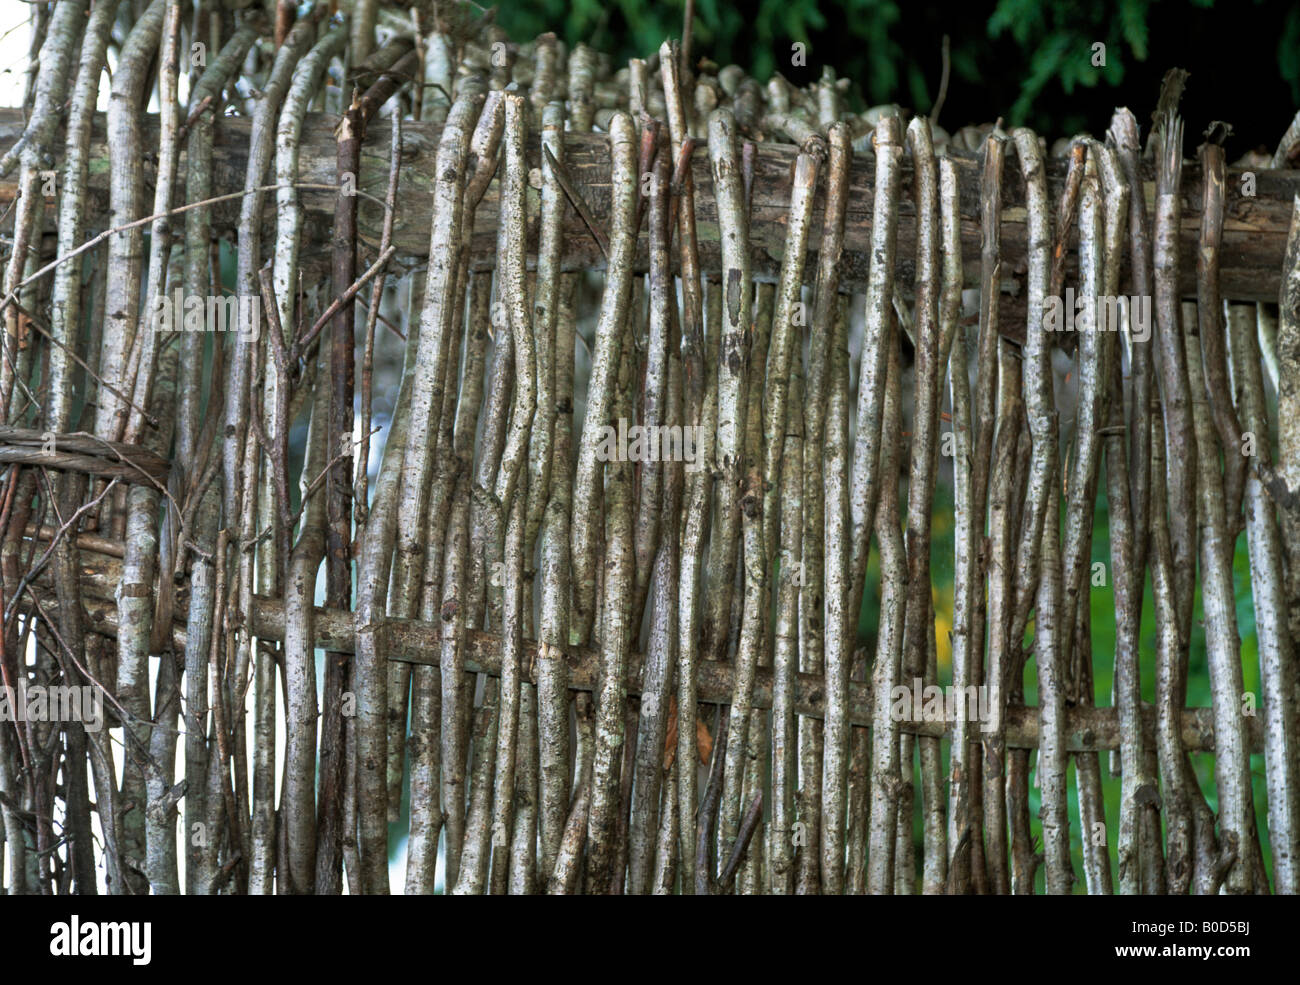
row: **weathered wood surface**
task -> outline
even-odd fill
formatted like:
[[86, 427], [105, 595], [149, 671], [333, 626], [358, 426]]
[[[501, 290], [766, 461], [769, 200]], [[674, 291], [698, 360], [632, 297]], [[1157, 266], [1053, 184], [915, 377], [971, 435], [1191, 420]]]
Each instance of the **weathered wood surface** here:
[[[1115, 707], [1078, 706], [1067, 710], [1064, 728], [1067, 748], [1072, 752], [1115, 750], [1120, 749], [1120, 729]], [[439, 627], [414, 620], [388, 619], [384, 624], [392, 659], [437, 666], [440, 644]], [[313, 623], [316, 648], [349, 654], [355, 650], [355, 616], [350, 611], [315, 607]], [[502, 647], [500, 635], [469, 630], [466, 637], [465, 670], [496, 677], [501, 675]], [[698, 696], [701, 703], [727, 705], [733, 698], [733, 666], [705, 659], [698, 664]], [[1040, 742], [1039, 710], [1014, 704], [1007, 709], [1007, 748], [1036, 749]], [[1201, 707], [1182, 710], [1181, 737], [1188, 751], [1214, 752], [1213, 708]], [[568, 670], [567, 687], [573, 691], [594, 692], [598, 687], [599, 661], [597, 651], [583, 646], [565, 653]], [[795, 682], [793, 705], [797, 716], [824, 719], [826, 695], [822, 677], [798, 672]], [[259, 597], [254, 604], [252, 617], [255, 634], [264, 640], [282, 640], [285, 632], [283, 602]], [[117, 611], [108, 599], [86, 598], [87, 629], [112, 637], [117, 635]], [[857, 727], [871, 727], [872, 701], [871, 685], [854, 681], [849, 684], [849, 721]], [[911, 707], [899, 724], [902, 731], [915, 735], [951, 738], [953, 719], [916, 718]], [[759, 709], [772, 708], [773, 685], [771, 668], [757, 669], [752, 706]], [[630, 653], [628, 697], [638, 697], [642, 692], [643, 653]], [[525, 680], [537, 684], [536, 641], [526, 640], [524, 647], [530, 663], [524, 669]], [[1246, 720], [1253, 753], [1263, 749], [1262, 725], [1258, 717]], [[173, 643], [176, 654], [185, 652], [185, 623], [173, 624]], [[1155, 710], [1149, 705], [1142, 708], [1146, 728], [1155, 729]], [[58, 607], [53, 597], [43, 607], [52, 614]]]
[[[78, 540], [87, 630], [115, 637], [119, 618], [113, 600], [123, 577], [119, 545], [95, 538]], [[1083, 706], [1066, 709], [1065, 736], [1069, 751], [1111, 750], [1120, 748], [1120, 731], [1116, 708]], [[442, 634], [438, 625], [412, 619], [388, 618], [383, 626], [389, 660], [438, 665]], [[348, 610], [314, 607], [312, 630], [316, 649], [352, 654], [356, 645], [356, 616]], [[466, 634], [466, 670], [494, 676], [501, 675], [502, 647], [500, 635], [473, 630]], [[698, 664], [698, 693], [701, 703], [729, 704], [733, 694], [733, 665], [704, 659]], [[589, 692], [597, 689], [600, 661], [598, 652], [590, 647], [575, 647], [565, 651], [568, 689]], [[1007, 747], [1030, 749], [1039, 747], [1039, 711], [1033, 707], [1014, 705], [1007, 708]], [[1183, 743], [1190, 751], [1214, 751], [1214, 728], [1211, 707], [1183, 709], [1181, 731]], [[793, 706], [799, 716], [821, 719], [825, 715], [826, 691], [821, 675], [797, 673]], [[254, 633], [263, 640], [283, 640], [286, 631], [283, 600], [257, 597], [251, 615]], [[849, 684], [849, 720], [856, 726], [871, 726], [872, 697], [870, 684], [854, 681]], [[919, 720], [910, 714], [899, 723], [903, 731], [918, 735], [951, 738], [952, 720]], [[758, 669], [753, 698], [754, 708], [772, 707], [773, 685], [771, 668]], [[641, 695], [644, 654], [629, 654], [628, 696]], [[525, 641], [525, 679], [537, 683], [536, 642]], [[1261, 718], [1246, 719], [1252, 750], [1259, 753], [1263, 746]], [[42, 572], [35, 581], [49, 595], [42, 603], [48, 613], [57, 609], [49, 573]], [[173, 623], [173, 641], [176, 654], [184, 653], [186, 634], [184, 621]], [[1148, 728], [1154, 729], [1155, 713], [1151, 706], [1142, 707]], [[45, 530], [35, 547], [44, 551], [50, 531]]]
[[0, 463], [14, 463], [80, 472], [105, 478], [115, 478], [123, 482], [160, 488], [165, 487], [170, 469], [168, 461], [140, 446], [110, 441], [85, 433], [58, 434], [23, 428], [0, 426]]
[[[1240, 170], [1229, 169], [1226, 186], [1224, 229], [1220, 258], [1223, 298], [1247, 301], [1276, 301], [1293, 199], [1300, 190], [1300, 171], [1255, 171], [1255, 196], [1244, 197]], [[401, 181], [393, 240], [405, 262], [418, 265], [429, 251], [432, 176], [440, 127], [408, 120], [403, 124]], [[751, 233], [755, 251], [754, 272], [759, 280], [776, 280], [783, 251], [795, 146], [763, 142], [755, 156]], [[845, 291], [863, 287], [869, 262], [874, 160], [870, 154], [858, 154], [852, 169], [841, 283]], [[605, 135], [568, 133], [565, 137], [567, 169], [600, 223], [608, 221], [610, 197], [610, 159]], [[357, 187], [375, 198], [362, 198], [359, 220], [361, 240], [373, 248], [378, 244], [382, 220], [381, 200], [387, 183], [388, 126], [378, 121], [367, 133]], [[1024, 184], [1017, 167], [1006, 167], [1003, 194], [1002, 249], [1004, 290], [1017, 294], [1025, 276]], [[237, 191], [244, 184], [249, 122], [240, 116], [219, 119], [214, 156], [214, 195]], [[954, 151], [960, 182], [963, 253], [968, 287], [977, 285], [979, 257], [979, 158]], [[336, 185], [334, 116], [309, 114], [303, 130], [300, 181]], [[1189, 160], [1182, 181], [1181, 287], [1185, 297], [1195, 296], [1196, 253], [1203, 194], [1200, 166]], [[693, 161], [702, 266], [707, 274], [720, 272], [717, 215], [706, 148], [697, 147]], [[568, 209], [565, 221], [564, 269], [604, 269], [604, 257], [574, 209]], [[904, 165], [898, 238], [898, 279], [906, 291], [914, 278], [915, 228], [910, 166]], [[494, 265], [498, 220], [495, 180], [476, 215], [471, 262], [480, 269]], [[109, 162], [100, 117], [92, 149], [91, 202], [101, 224], [105, 211]], [[304, 189], [300, 197], [308, 213], [309, 235], [324, 237], [333, 218], [333, 192]], [[7, 146], [21, 133], [22, 119], [18, 110], [0, 110], [0, 146]], [[214, 224], [221, 233], [231, 231], [239, 213], [237, 199], [216, 206]], [[528, 204], [530, 266], [535, 259], [540, 198], [531, 188]], [[1065, 175], [1064, 159], [1048, 161], [1049, 196], [1058, 197]], [[1004, 307], [1004, 332], [1022, 336], [1014, 304]], [[1154, 172], [1144, 163], [1148, 215], [1154, 206]], [[815, 253], [820, 241], [821, 190], [809, 245]], [[144, 146], [156, 145], [156, 116], [145, 120]], [[529, 167], [541, 167], [539, 143], [528, 141]], [[16, 183], [0, 181], [0, 203], [14, 198]], [[637, 260], [639, 270], [648, 268], [648, 254], [643, 234]], [[275, 196], [267, 196], [268, 233]], [[1072, 242], [1067, 266], [1074, 271], [1076, 259]], [[54, 201], [50, 201], [48, 229], [53, 229]], [[151, 175], [156, 162], [148, 161], [145, 175]], [[811, 257], [805, 270], [817, 269]]]

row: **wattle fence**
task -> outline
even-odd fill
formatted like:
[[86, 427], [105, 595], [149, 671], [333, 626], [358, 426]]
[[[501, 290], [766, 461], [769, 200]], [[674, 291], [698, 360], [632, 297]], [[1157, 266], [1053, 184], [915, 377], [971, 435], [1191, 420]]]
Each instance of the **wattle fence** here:
[[[0, 808], [4, 893], [990, 893], [1295, 893], [1300, 887], [1300, 172], [1286, 170], [1297, 125], [1267, 167], [1226, 162], [1218, 123], [1186, 160], [1174, 72], [1150, 128], [1121, 108], [1104, 135], [1055, 143], [995, 123], [947, 132], [891, 106], [854, 114], [832, 72], [806, 90], [696, 60], [675, 41], [625, 67], [548, 35], [520, 45], [463, 6], [432, 24], [360, 1], [347, 21], [280, 2], [274, 24], [202, 3], [65, 0], [36, 9], [47, 30], [25, 108], [0, 111], [0, 199], [5, 205], [1, 461]], [[1113, 599], [1113, 626], [1093, 625], [1096, 592]], [[1190, 679], [1209, 680], [1210, 705], [1187, 707]]]

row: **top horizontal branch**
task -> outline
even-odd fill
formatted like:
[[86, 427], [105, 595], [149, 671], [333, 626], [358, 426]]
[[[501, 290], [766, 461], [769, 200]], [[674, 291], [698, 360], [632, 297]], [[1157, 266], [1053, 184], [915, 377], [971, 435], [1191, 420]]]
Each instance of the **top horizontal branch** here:
[[[1294, 194], [1300, 192], [1300, 171], [1256, 170], [1253, 196], [1244, 196], [1240, 170], [1228, 169], [1220, 265], [1222, 297], [1233, 301], [1276, 301]], [[399, 197], [393, 239], [399, 257], [418, 264], [429, 253], [433, 175], [440, 125], [404, 120]], [[796, 146], [761, 142], [755, 156], [751, 233], [756, 278], [775, 281], [783, 252]], [[858, 153], [851, 170], [841, 283], [845, 291], [863, 288], [868, 270], [875, 157]], [[611, 196], [609, 144], [605, 134], [565, 133], [565, 168], [600, 225], [608, 222]], [[1026, 270], [1024, 185], [1018, 168], [1007, 166], [1004, 172], [1002, 238], [1003, 290], [1021, 295]], [[978, 155], [954, 151], [962, 216], [961, 229], [967, 286], [978, 285], [981, 164]], [[217, 120], [213, 195], [238, 191], [244, 184], [250, 122], [236, 116]], [[336, 185], [335, 116], [310, 114], [302, 130], [300, 182]], [[707, 149], [697, 148], [693, 162], [702, 268], [707, 276], [720, 276], [719, 233]], [[1200, 165], [1189, 161], [1182, 172], [1181, 288], [1185, 296], [1195, 296], [1195, 261], [1203, 195]], [[381, 200], [387, 184], [389, 127], [379, 120], [367, 131], [357, 188]], [[916, 234], [911, 165], [904, 161], [900, 202], [897, 279], [906, 293], [913, 279]], [[580, 217], [566, 208], [563, 266], [567, 270], [604, 269], [605, 258]], [[470, 262], [478, 270], [495, 265], [498, 217], [495, 181], [477, 211]], [[91, 214], [105, 221], [108, 166], [102, 115], [96, 119], [91, 168]], [[334, 194], [328, 191], [304, 190], [299, 193], [308, 216], [307, 236], [327, 235], [334, 211]], [[362, 242], [376, 249], [384, 217], [379, 202], [361, 198], [358, 230]], [[0, 110], [0, 147], [17, 138], [23, 126], [19, 110]], [[528, 201], [528, 243], [530, 266], [534, 259], [541, 197], [530, 190]], [[1023, 306], [1003, 304], [1003, 334], [1023, 338]], [[1047, 165], [1050, 197], [1058, 197], [1065, 177], [1066, 160], [1053, 158]], [[214, 226], [232, 230], [238, 217], [238, 200], [214, 208]], [[812, 224], [810, 250], [819, 248], [824, 180]], [[1150, 164], [1142, 163], [1149, 215], [1154, 208], [1154, 180]], [[157, 117], [148, 116], [143, 130], [146, 147], [156, 141]], [[541, 166], [539, 141], [528, 141], [529, 168]], [[637, 257], [638, 270], [649, 268], [644, 232]], [[0, 203], [15, 196], [14, 182], [0, 182]], [[1072, 241], [1066, 269], [1074, 270], [1078, 261]], [[267, 221], [273, 216], [274, 196], [267, 196]], [[145, 164], [146, 182], [154, 172], [152, 159]], [[1122, 293], [1129, 293], [1127, 270], [1121, 280]], [[53, 228], [54, 200], [50, 200], [49, 228]]]
[[144, 447], [107, 440], [87, 433], [57, 433], [0, 425], [0, 463], [14, 463], [74, 471], [160, 489], [166, 486], [171, 463]]

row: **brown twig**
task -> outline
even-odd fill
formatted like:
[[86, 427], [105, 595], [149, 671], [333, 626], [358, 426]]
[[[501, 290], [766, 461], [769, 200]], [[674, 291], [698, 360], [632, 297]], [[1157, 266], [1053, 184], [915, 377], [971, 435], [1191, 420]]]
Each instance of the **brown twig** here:
[[548, 165], [556, 177], [571, 204], [579, 214], [593, 238], [600, 248], [606, 260], [609, 260], [609, 244], [607, 238], [597, 225], [592, 211], [571, 180], [566, 170], [556, 159], [549, 147], [543, 146], [543, 152]]

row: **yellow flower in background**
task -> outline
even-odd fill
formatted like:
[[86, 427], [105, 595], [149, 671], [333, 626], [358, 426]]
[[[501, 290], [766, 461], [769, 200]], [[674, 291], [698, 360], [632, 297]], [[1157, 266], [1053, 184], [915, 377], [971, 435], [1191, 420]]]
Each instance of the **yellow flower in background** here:
[[935, 613], [935, 634], [937, 667], [940, 671], [951, 667], [952, 649], [951, 633], [954, 613], [954, 590], [951, 582], [947, 582], [944, 586], [932, 589], [932, 597]]

